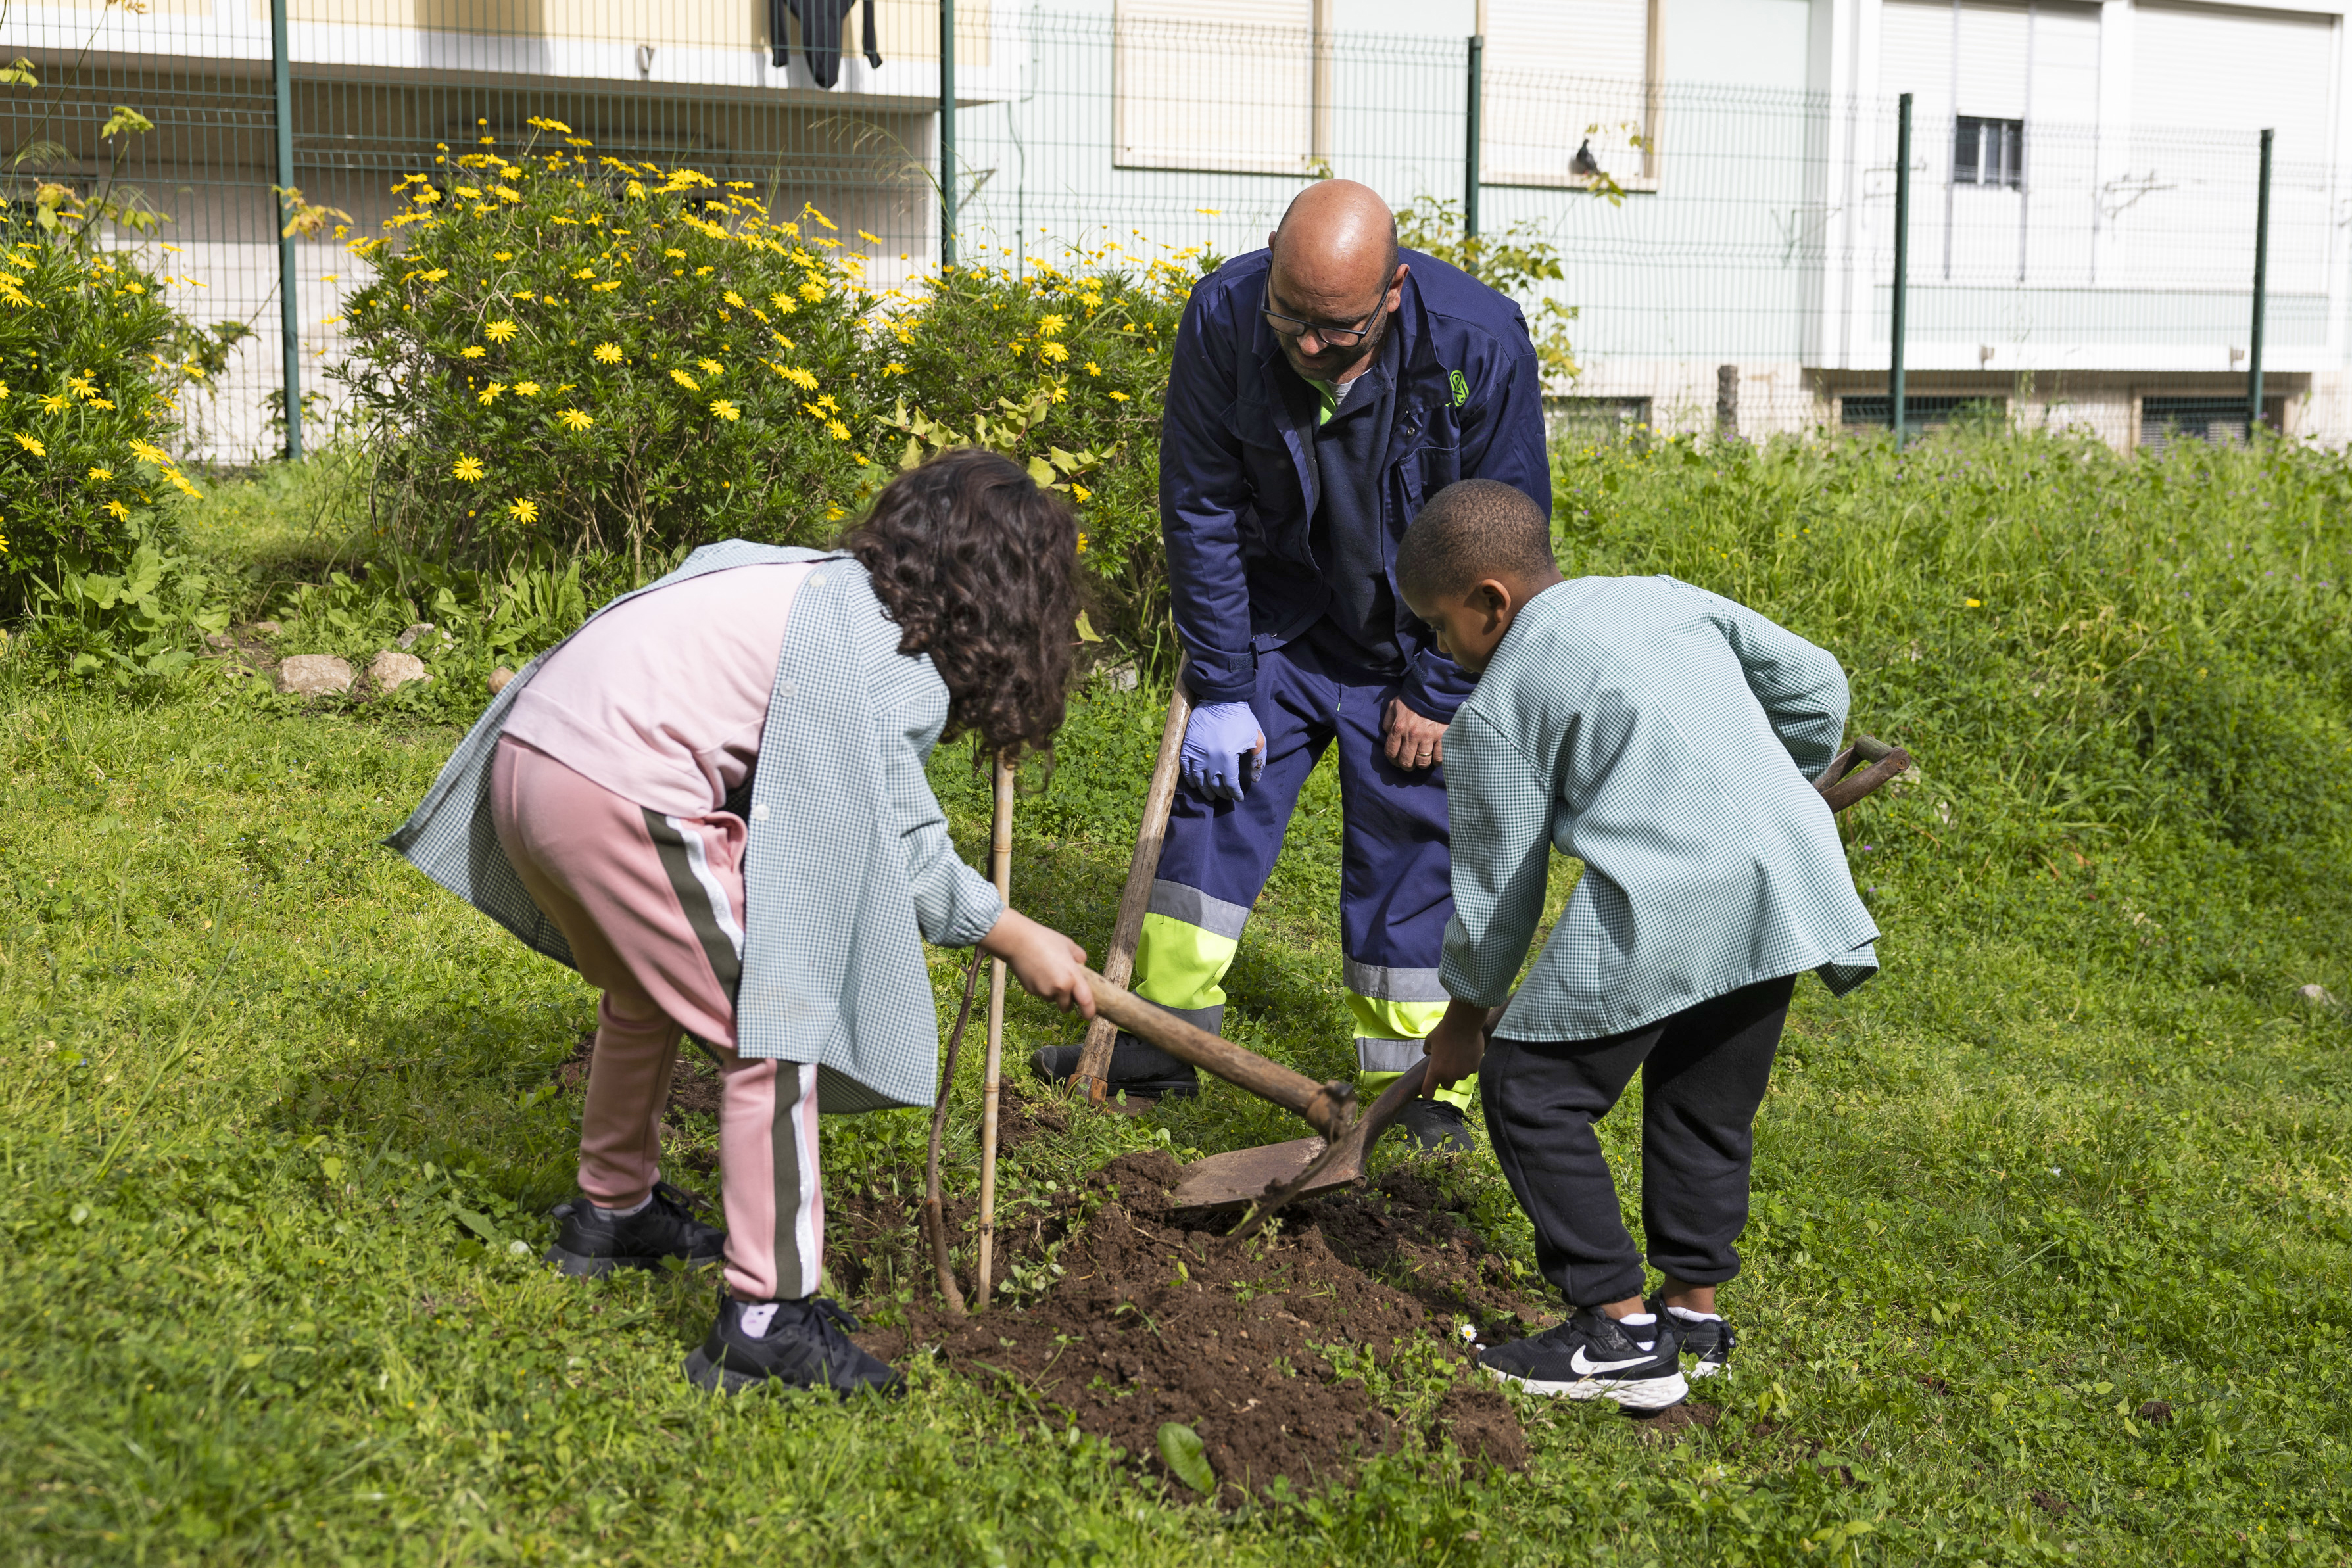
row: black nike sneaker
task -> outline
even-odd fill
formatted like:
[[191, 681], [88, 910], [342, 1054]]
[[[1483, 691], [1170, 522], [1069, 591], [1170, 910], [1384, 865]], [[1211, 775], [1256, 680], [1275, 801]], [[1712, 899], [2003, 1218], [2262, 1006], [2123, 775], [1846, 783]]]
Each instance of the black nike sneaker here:
[[1418, 1097], [1407, 1102], [1397, 1121], [1419, 1153], [1434, 1154], [1466, 1153], [1473, 1147], [1464, 1111], [1450, 1102], [1434, 1098]]
[[654, 1269], [673, 1257], [691, 1266], [720, 1260], [727, 1232], [694, 1217], [702, 1201], [666, 1182], [656, 1182], [646, 1208], [624, 1218], [603, 1211], [583, 1197], [555, 1207], [550, 1215], [560, 1221], [559, 1236], [542, 1258], [566, 1275], [577, 1278], [603, 1277], [623, 1268]]
[[[1673, 1320], [1662, 1316], [1656, 1324], [1631, 1331], [1593, 1308], [1580, 1308], [1569, 1320], [1539, 1334], [1484, 1350], [1478, 1355], [1479, 1364], [1495, 1375], [1533, 1393], [1580, 1400], [1607, 1396], [1627, 1410], [1655, 1411], [1675, 1405], [1687, 1396], [1688, 1386], [1679, 1366], [1679, 1348]], [[1644, 1351], [1636, 1336], [1655, 1333], [1650, 1348]]]
[[1681, 1354], [1697, 1357], [1688, 1375], [1693, 1377], [1707, 1377], [1725, 1371], [1737, 1338], [1727, 1322], [1719, 1317], [1694, 1321], [1673, 1316], [1659, 1296], [1645, 1301], [1645, 1308], [1664, 1321], [1671, 1320], [1680, 1342]]
[[[1116, 1037], [1108, 1070], [1108, 1092], [1138, 1098], [1193, 1097], [1200, 1093], [1197, 1070], [1169, 1053], [1122, 1030]], [[1033, 1070], [1041, 1081], [1050, 1083], [1065, 1082], [1076, 1073], [1083, 1046], [1045, 1047], [1032, 1054]]]
[[684, 1368], [687, 1379], [702, 1389], [735, 1393], [770, 1380], [795, 1388], [832, 1387], [845, 1398], [869, 1387], [892, 1396], [904, 1394], [904, 1379], [890, 1367], [865, 1352], [847, 1337], [859, 1324], [834, 1301], [812, 1296], [806, 1300], [749, 1303], [736, 1300], [722, 1288], [718, 1313], [706, 1342], [688, 1356]]

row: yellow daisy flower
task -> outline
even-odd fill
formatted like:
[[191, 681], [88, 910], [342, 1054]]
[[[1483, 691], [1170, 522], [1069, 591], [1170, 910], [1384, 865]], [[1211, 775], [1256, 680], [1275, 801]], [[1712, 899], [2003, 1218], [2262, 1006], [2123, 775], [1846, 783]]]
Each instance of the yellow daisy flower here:
[[539, 515], [535, 502], [526, 497], [511, 501], [506, 509], [509, 515], [516, 520], [527, 524], [534, 522]]
[[40, 406], [45, 412], [57, 413], [65, 411], [69, 405], [69, 400], [61, 394], [49, 394], [40, 399]]
[[585, 431], [593, 426], [593, 418], [583, 412], [577, 409], [567, 409], [561, 412], [557, 417], [567, 428], [575, 431]]
[[836, 441], [846, 442], [850, 440], [850, 433], [845, 423], [837, 419], [826, 422], [825, 429]]
[[740, 411], [737, 404], [728, 400], [715, 400], [709, 406], [710, 412], [724, 420], [731, 423], [740, 420]]
[[541, 389], [540, 384], [532, 381], [522, 381], [513, 384], [513, 390], [518, 395], [532, 396], [537, 394]]
[[1085, 363], [1083, 368], [1091, 376], [1098, 376], [1102, 373], [1097, 364], [1090, 361]]
[[16, 433], [15, 438], [21, 447], [37, 456], [46, 456], [46, 447], [39, 440], [22, 433]]
[[1048, 314], [1040, 319], [1038, 327], [1039, 335], [1049, 338], [1056, 336], [1064, 329], [1066, 323], [1065, 318], [1057, 314]]
[[669, 372], [670, 378], [677, 383], [689, 390], [697, 391], [700, 390], [698, 382], [683, 370], [672, 369]]
[[505, 342], [515, 337], [520, 329], [510, 319], [502, 319], [488, 324], [484, 328], [485, 336], [494, 342]]
[[709, 358], [701, 358], [697, 361], [698, 367], [713, 377], [723, 374], [725, 367], [719, 362]]
[[469, 345], [461, 350], [462, 357], [471, 360], [485, 357], [487, 350], [478, 345]]
[[730, 288], [723, 293], [723, 298], [728, 304], [738, 308], [748, 308], [746, 302], [740, 294]]
[[120, 520], [127, 520], [130, 515], [129, 508], [121, 500], [110, 500], [101, 508]]
[[110, 481], [114, 476], [110, 469], [93, 465], [88, 472], [88, 478], [94, 481]]
[[476, 482], [485, 476], [486, 469], [479, 460], [468, 455], [461, 454], [451, 470], [453, 476], [467, 482]]
[[593, 357], [601, 363], [613, 364], [621, 362], [624, 357], [623, 351], [617, 344], [607, 341], [597, 346], [593, 351]]
[[506, 389], [505, 384], [493, 381], [478, 394], [478, 401], [484, 405], [489, 405]]
[[1108, 394], [1112, 400], [1121, 402], [1129, 401], [1129, 394], [1117, 391], [1112, 391]]

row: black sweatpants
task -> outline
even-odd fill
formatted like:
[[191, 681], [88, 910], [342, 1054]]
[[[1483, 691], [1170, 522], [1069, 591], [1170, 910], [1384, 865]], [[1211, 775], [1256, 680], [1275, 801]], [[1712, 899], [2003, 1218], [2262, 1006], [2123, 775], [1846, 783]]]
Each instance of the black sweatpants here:
[[1612, 1108], [1637, 1069], [1643, 1072], [1643, 1218], [1651, 1265], [1688, 1284], [1716, 1284], [1735, 1277], [1740, 1263], [1733, 1244], [1747, 1224], [1754, 1116], [1765, 1093], [1794, 986], [1794, 976], [1759, 982], [1634, 1030], [1598, 1039], [1566, 1041], [1490, 1040], [1478, 1079], [1490, 1139], [1510, 1187], [1534, 1225], [1538, 1268], [1571, 1306], [1592, 1306], [1640, 1294], [1645, 1282], [1639, 1251], [1622, 1222], [1615, 1187], [1593, 1125]]

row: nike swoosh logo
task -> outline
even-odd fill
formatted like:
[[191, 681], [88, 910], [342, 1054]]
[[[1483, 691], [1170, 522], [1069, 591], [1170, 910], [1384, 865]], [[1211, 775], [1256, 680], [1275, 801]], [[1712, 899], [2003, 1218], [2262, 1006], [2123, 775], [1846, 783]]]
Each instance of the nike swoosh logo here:
[[1630, 1359], [1606, 1362], [1595, 1362], [1588, 1360], [1583, 1346], [1578, 1346], [1571, 1357], [1571, 1367], [1580, 1376], [1589, 1376], [1649, 1364], [1654, 1357], [1650, 1354], [1639, 1355]]

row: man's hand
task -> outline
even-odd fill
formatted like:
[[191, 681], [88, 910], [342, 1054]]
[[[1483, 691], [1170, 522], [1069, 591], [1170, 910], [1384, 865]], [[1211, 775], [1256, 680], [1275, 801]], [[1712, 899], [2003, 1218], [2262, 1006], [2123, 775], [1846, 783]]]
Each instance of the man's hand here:
[[978, 945], [984, 952], [1004, 960], [1025, 989], [1066, 1011], [1075, 1009], [1091, 1020], [1097, 1012], [1091, 987], [1085, 975], [1086, 951], [1074, 940], [1007, 907]]
[[1445, 724], [1422, 716], [1398, 698], [1391, 698], [1384, 716], [1385, 753], [1391, 762], [1402, 768], [1421, 769], [1442, 764]]
[[1266, 741], [1248, 703], [1213, 703], [1195, 707], [1189, 719], [1180, 756], [1180, 769], [1184, 781], [1198, 793], [1212, 800], [1238, 800], [1263, 772]]
[[1446, 1088], [1478, 1071], [1485, 1048], [1487, 1009], [1457, 998], [1451, 1001], [1437, 1028], [1423, 1040], [1428, 1063], [1421, 1097], [1433, 1097], [1437, 1090]]

